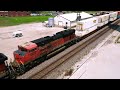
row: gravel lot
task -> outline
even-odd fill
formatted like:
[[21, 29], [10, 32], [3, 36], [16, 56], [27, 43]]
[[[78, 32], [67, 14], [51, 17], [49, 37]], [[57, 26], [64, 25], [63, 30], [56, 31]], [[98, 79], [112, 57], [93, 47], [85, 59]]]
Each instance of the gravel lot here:
[[[0, 28], [0, 53], [4, 53], [6, 55], [10, 58], [13, 59], [13, 51], [14, 51], [16, 50], [18, 45], [23, 43], [29, 41], [42, 37], [49, 35], [52, 35], [56, 33], [57, 32], [64, 30], [63, 28], [55, 27], [50, 28], [46, 27], [43, 26], [43, 23], [32, 23], [28, 24], [23, 24], [15, 26], [4, 27]], [[23, 32], [23, 36], [18, 38], [13, 38], [12, 35], [13, 32], [17, 31], [20, 30]]]

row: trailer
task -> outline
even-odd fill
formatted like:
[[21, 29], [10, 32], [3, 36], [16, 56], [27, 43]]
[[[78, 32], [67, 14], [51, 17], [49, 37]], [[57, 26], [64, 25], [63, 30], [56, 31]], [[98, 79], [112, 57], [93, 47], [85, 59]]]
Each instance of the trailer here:
[[95, 17], [90, 17], [92, 18], [85, 19], [77, 22], [75, 34], [78, 36], [82, 36], [92, 31], [97, 29], [98, 19]]

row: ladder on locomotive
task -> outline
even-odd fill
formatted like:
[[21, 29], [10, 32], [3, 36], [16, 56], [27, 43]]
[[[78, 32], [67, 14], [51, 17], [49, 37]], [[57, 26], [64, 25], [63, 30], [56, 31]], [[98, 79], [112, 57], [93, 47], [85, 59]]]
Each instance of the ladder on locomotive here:
[[6, 60], [5, 63], [5, 64], [7, 68], [8, 74], [10, 79], [15, 79], [16, 78], [16, 74], [14, 69], [11, 64], [12, 63], [8, 63]]

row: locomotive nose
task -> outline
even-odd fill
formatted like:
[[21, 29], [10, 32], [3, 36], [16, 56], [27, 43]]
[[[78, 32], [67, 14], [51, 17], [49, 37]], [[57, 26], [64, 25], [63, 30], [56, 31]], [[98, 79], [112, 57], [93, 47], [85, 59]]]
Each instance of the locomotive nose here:
[[14, 50], [13, 56], [14, 54], [14, 59], [17, 60], [21, 59], [20, 58], [18, 51], [19, 50], [15, 51]]

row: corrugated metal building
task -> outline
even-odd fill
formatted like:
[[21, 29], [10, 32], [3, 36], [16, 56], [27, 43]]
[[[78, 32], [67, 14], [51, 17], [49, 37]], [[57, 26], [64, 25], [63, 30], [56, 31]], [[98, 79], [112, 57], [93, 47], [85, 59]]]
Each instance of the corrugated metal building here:
[[[67, 27], [72, 27], [76, 26], [77, 14], [78, 13], [67, 13], [69, 14], [56, 15], [58, 16], [54, 17], [54, 24], [57, 26], [63, 27], [67, 25]], [[81, 19], [82, 19], [90, 17], [91, 17], [93, 16], [89, 14], [84, 12], [82, 12], [80, 13]]]
[[28, 11], [0, 11], [0, 16], [6, 16], [10, 17], [23, 16], [30, 16], [30, 12]]
[[8, 11], [0, 11], [0, 16], [8, 16]]

